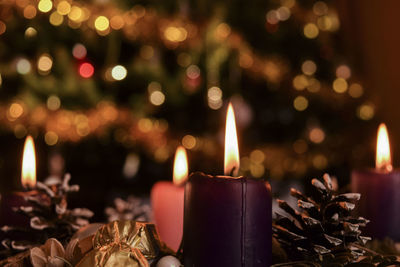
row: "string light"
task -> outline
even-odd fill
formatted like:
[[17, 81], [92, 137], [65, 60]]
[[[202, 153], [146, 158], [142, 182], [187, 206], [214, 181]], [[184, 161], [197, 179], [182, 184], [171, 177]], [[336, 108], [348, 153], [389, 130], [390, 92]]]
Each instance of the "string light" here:
[[32, 27], [28, 27], [25, 31], [24, 35], [25, 35], [26, 38], [31, 38], [36, 36], [37, 34], [37, 33], [36, 29]]
[[313, 23], [309, 23], [304, 26], [304, 30], [303, 31], [305, 36], [310, 39], [313, 39], [317, 37], [319, 33], [318, 27]]
[[332, 86], [334, 91], [338, 93], [344, 93], [348, 89], [348, 85], [346, 80], [342, 78], [339, 78], [335, 79]]
[[19, 74], [28, 74], [31, 70], [31, 64], [27, 59], [23, 58], [22, 58], [17, 61], [16, 69]]
[[114, 79], [119, 81], [124, 79], [127, 75], [127, 71], [125, 67], [121, 65], [116, 65], [118, 66], [114, 66], [111, 71], [111, 74]]
[[53, 5], [52, 1], [50, 0], [40, 0], [38, 4], [38, 7], [39, 11], [44, 12], [42, 13], [46, 13], [48, 12], [52, 9]]
[[51, 131], [47, 131], [44, 137], [44, 138], [47, 145], [51, 146], [55, 145], [58, 141], [58, 136], [55, 132]]
[[99, 31], [106, 31], [109, 27], [109, 21], [107, 17], [103, 16], [98, 16], [95, 21], [95, 28]]
[[76, 43], [78, 44], [75, 44], [72, 50], [72, 52], [73, 56], [77, 59], [82, 59], [86, 57], [87, 53], [86, 47], [82, 44], [80, 43]]
[[57, 12], [61, 15], [67, 15], [71, 10], [71, 6], [69, 2], [65, 1], [61, 1], [57, 6]]
[[370, 120], [374, 117], [375, 113], [375, 109], [374, 108], [371, 104], [365, 103], [366, 104], [362, 104], [357, 110], [357, 115], [360, 119], [365, 120]]
[[182, 145], [187, 149], [191, 149], [195, 148], [197, 141], [196, 143], [196, 138], [194, 136], [190, 135], [185, 135], [182, 139]]
[[149, 99], [150, 101], [153, 105], [158, 106], [163, 104], [165, 100], [165, 95], [160, 91], [153, 91], [150, 95]]
[[94, 73], [94, 69], [93, 65], [87, 62], [83, 63], [82, 63], [79, 68], [79, 74], [84, 78], [88, 78], [92, 77]]
[[52, 58], [47, 54], [43, 54], [39, 59], [37, 65], [38, 69], [41, 74], [46, 74], [51, 70], [53, 63]]
[[83, 12], [81, 8], [77, 6], [72, 6], [70, 12], [68, 14], [68, 18], [75, 22], [80, 22], [83, 16]]
[[55, 95], [51, 95], [47, 100], [47, 105], [48, 109], [54, 111], [60, 108], [61, 104], [61, 101], [59, 97]]
[[306, 98], [303, 96], [299, 96], [294, 99], [293, 104], [294, 108], [299, 111], [304, 111], [308, 106], [308, 102], [307, 98]]
[[56, 11], [52, 13], [49, 18], [49, 22], [54, 26], [58, 26], [62, 24], [64, 19], [65, 18]]
[[311, 60], [307, 60], [305, 61], [304, 61], [301, 68], [303, 73], [307, 75], [312, 75], [316, 72], [317, 68], [316, 64], [312, 61]]
[[349, 95], [354, 98], [358, 98], [362, 96], [364, 91], [362, 86], [361, 85], [357, 83], [354, 83], [350, 85], [349, 90]]

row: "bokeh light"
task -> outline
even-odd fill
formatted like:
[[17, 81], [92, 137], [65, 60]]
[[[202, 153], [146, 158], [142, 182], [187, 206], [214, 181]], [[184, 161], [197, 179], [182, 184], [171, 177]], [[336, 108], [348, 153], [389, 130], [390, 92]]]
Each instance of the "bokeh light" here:
[[54, 12], [50, 15], [49, 20], [52, 25], [57, 26], [61, 25], [63, 23], [64, 17], [61, 15], [56, 11]]
[[154, 105], [158, 106], [163, 104], [165, 100], [165, 95], [160, 91], [154, 91], [150, 94], [149, 98], [150, 102]]
[[39, 59], [37, 63], [37, 66], [40, 73], [47, 73], [51, 70], [53, 63], [53, 61], [51, 57], [47, 54], [43, 54]]
[[62, 1], [58, 3], [57, 8], [57, 12], [61, 15], [67, 15], [71, 10], [71, 6], [69, 2], [65, 1]]
[[58, 136], [55, 132], [51, 131], [47, 131], [44, 137], [44, 138], [47, 145], [51, 146], [55, 145], [58, 141]]
[[187, 149], [191, 149], [195, 148], [197, 142], [195, 137], [191, 135], [185, 135], [182, 139], [182, 145]]
[[323, 142], [325, 138], [325, 133], [321, 128], [317, 127], [313, 128], [309, 131], [309, 138], [313, 143], [317, 143], [318, 144]]
[[72, 52], [73, 56], [77, 59], [82, 59], [86, 57], [87, 52], [86, 48], [83, 44], [79, 43], [75, 44], [72, 50]]
[[38, 7], [39, 11], [43, 12], [44, 13], [48, 12], [52, 9], [53, 5], [52, 1], [50, 0], [40, 0], [38, 4]]
[[308, 106], [308, 102], [307, 98], [306, 98], [303, 96], [299, 96], [294, 99], [293, 104], [294, 108], [299, 111], [304, 111]]
[[48, 97], [47, 101], [47, 105], [48, 109], [54, 111], [60, 108], [61, 104], [61, 101], [59, 97], [55, 95], [52, 95]]
[[336, 79], [335, 79], [332, 86], [334, 91], [338, 93], [342, 93], [346, 92], [348, 88], [348, 84], [346, 80], [342, 78], [338, 78]]
[[37, 33], [36, 29], [32, 27], [28, 27], [25, 31], [25, 34], [24, 34], [26, 38], [31, 38], [36, 36], [37, 34]]
[[112, 68], [111, 73], [112, 78], [119, 81], [119, 80], [123, 80], [127, 75], [127, 70], [124, 66], [120, 65], [117, 65]]
[[19, 74], [24, 74], [22, 75], [29, 73], [31, 70], [31, 64], [27, 59], [23, 58], [22, 58], [18, 60], [16, 65], [16, 69]]
[[360, 119], [365, 120], [370, 120], [374, 117], [375, 113], [375, 109], [373, 105], [368, 103], [366, 103], [359, 106], [359, 108], [357, 110], [357, 115]]
[[109, 27], [109, 21], [107, 17], [103, 16], [98, 16], [95, 21], [95, 28], [99, 31], [106, 31]]
[[351, 69], [346, 65], [340, 65], [336, 70], [336, 75], [338, 78], [342, 78], [347, 80], [348, 79], [351, 77]]
[[36, 7], [32, 5], [29, 5], [24, 8], [23, 13], [24, 17], [28, 19], [32, 19], [36, 16], [37, 12], [37, 11]]
[[308, 78], [304, 75], [298, 75], [296, 76], [295, 76], [292, 83], [294, 88], [297, 90], [303, 90], [309, 85]]
[[319, 33], [319, 30], [317, 26], [313, 23], [309, 23], [304, 26], [304, 30], [303, 31], [305, 36], [310, 39], [313, 39], [317, 37]]
[[364, 91], [363, 87], [359, 84], [358, 83], [354, 83], [350, 85], [349, 90], [349, 95], [354, 98], [358, 98], [362, 96], [364, 92]]
[[23, 106], [19, 103], [14, 102], [14, 103], [11, 104], [8, 110], [7, 115], [8, 119], [12, 121], [18, 118], [23, 115], [24, 111], [24, 110]]
[[117, 15], [115, 16], [113, 16], [110, 20], [110, 25], [112, 29], [117, 30], [121, 29], [123, 28], [125, 23], [122, 17]]
[[93, 65], [87, 62], [83, 63], [82, 63], [79, 68], [79, 74], [84, 78], [88, 78], [92, 77], [94, 73], [94, 69]]
[[200, 68], [198, 66], [194, 65], [190, 65], [187, 69], [186, 72], [187, 76], [191, 79], [195, 79], [199, 77], [200, 75]]
[[77, 6], [72, 6], [70, 12], [68, 14], [68, 18], [75, 22], [79, 22], [81, 21], [83, 16], [83, 12], [81, 8]]
[[316, 72], [317, 68], [316, 64], [312, 61], [311, 60], [307, 60], [305, 61], [304, 61], [301, 68], [303, 73], [307, 75], [312, 75]]

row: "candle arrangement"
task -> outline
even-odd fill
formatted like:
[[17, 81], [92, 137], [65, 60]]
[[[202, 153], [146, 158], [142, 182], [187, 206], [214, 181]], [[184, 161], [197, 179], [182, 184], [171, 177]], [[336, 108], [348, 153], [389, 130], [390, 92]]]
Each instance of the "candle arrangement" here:
[[376, 149], [376, 169], [353, 170], [351, 184], [353, 192], [357, 192], [361, 193], [360, 206], [356, 213], [371, 220], [366, 229], [371, 236], [381, 239], [388, 237], [400, 242], [400, 217], [399, 213], [400, 207], [400, 195], [398, 191], [400, 187], [400, 172], [392, 167], [389, 139], [387, 129], [385, 125], [381, 124], [378, 129]]

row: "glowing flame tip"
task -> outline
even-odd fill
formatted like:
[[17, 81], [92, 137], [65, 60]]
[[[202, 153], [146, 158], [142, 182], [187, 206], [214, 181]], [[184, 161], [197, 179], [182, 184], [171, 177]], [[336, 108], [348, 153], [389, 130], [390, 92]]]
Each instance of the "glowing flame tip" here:
[[224, 167], [224, 171], [225, 175], [237, 176], [239, 171], [240, 162], [239, 157], [239, 152], [237, 134], [235, 120], [235, 116], [232, 104], [229, 102], [226, 119], [225, 138], [225, 144]]
[[175, 155], [173, 171], [173, 181], [175, 185], [179, 185], [183, 184], [186, 180], [188, 176], [188, 169], [187, 156], [185, 148], [181, 146], [179, 146], [176, 151]]
[[391, 156], [389, 140], [388, 133], [386, 126], [383, 122], [379, 125], [377, 137], [376, 154], [376, 169], [388, 171], [390, 171], [393, 169], [391, 160]]
[[23, 155], [22, 163], [22, 167], [21, 182], [24, 188], [32, 188], [36, 186], [36, 165], [35, 148], [33, 139], [31, 136], [27, 136], [26, 140], [25, 141]]

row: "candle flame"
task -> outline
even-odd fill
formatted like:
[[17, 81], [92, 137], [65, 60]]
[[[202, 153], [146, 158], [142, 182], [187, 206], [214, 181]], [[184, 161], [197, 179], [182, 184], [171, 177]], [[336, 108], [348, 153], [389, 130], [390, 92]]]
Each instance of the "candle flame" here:
[[239, 158], [239, 152], [237, 135], [236, 128], [235, 120], [235, 116], [232, 104], [229, 102], [226, 119], [225, 140], [225, 144], [224, 167], [224, 171], [225, 175], [229, 175], [236, 176], [238, 175], [240, 163]]
[[23, 154], [22, 165], [22, 169], [21, 182], [24, 188], [31, 188], [35, 187], [36, 183], [36, 165], [35, 150], [33, 138], [31, 136], [27, 136], [26, 140], [25, 141]]
[[184, 183], [187, 179], [188, 175], [188, 169], [187, 156], [185, 148], [181, 146], [179, 146], [176, 151], [175, 155], [173, 171], [173, 183], [176, 185], [180, 185]]
[[381, 123], [378, 129], [377, 141], [376, 152], [376, 169], [388, 171], [390, 171], [393, 169], [391, 160], [391, 156], [390, 147], [387, 129], [385, 124]]

